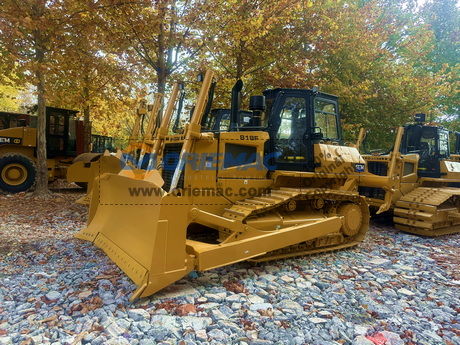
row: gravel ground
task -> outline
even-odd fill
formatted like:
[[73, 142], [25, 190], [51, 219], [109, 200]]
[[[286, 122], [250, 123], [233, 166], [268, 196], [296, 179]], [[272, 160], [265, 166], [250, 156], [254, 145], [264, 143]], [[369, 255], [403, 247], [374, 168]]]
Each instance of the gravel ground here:
[[357, 249], [322, 255], [271, 262], [257, 266], [242, 263], [204, 272], [192, 273], [175, 284], [150, 297], [130, 303], [129, 298], [136, 286], [95, 245], [72, 237], [85, 223], [88, 208], [73, 203], [81, 194], [54, 194], [46, 201], [37, 200], [30, 194], [0, 196], [0, 344], [177, 344], [181, 345], [202, 344], [369, 344], [460, 344], [460, 271], [460, 234], [433, 239], [418, 237], [397, 231], [389, 220], [373, 220], [366, 238]]

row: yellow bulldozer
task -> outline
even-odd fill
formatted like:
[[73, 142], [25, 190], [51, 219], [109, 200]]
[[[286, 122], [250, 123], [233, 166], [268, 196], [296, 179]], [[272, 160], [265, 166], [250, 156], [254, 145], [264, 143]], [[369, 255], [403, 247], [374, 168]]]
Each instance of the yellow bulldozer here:
[[206, 125], [216, 113], [209, 110], [214, 73], [207, 71], [190, 120], [182, 134], [167, 135], [166, 127], [170, 121], [170, 116], [165, 116], [157, 130], [146, 170], [128, 164], [118, 174], [106, 173], [96, 178], [91, 198], [87, 227], [76, 233], [76, 238], [93, 241], [139, 286], [130, 299], [151, 295], [194, 270], [207, 270], [245, 260], [259, 262], [353, 247], [364, 239], [369, 223], [369, 209], [364, 197], [359, 195], [357, 188], [364, 178], [365, 163], [356, 148], [343, 145], [337, 97], [316, 90], [278, 89], [265, 91], [263, 96], [250, 96], [249, 111], [239, 111], [239, 100], [242, 82], [238, 81], [233, 88], [229, 123], [226, 129]]
[[377, 149], [372, 152], [365, 147], [369, 131], [364, 129], [360, 130], [357, 147], [363, 147], [363, 157], [366, 161], [366, 182], [359, 187], [360, 194], [365, 196], [370, 208], [374, 209], [377, 213], [392, 212], [396, 228], [406, 232], [429, 236], [438, 236], [460, 232], [460, 164], [458, 155], [450, 155], [449, 130], [439, 126], [424, 125], [426, 114], [416, 114], [414, 123], [398, 129], [394, 146], [387, 152]]

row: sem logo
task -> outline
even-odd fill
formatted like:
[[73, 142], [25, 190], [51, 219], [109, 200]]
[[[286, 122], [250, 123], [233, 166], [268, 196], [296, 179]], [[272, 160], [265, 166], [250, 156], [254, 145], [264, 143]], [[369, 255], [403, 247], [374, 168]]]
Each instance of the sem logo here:
[[18, 138], [14, 139], [14, 143], [16, 144], [20, 144], [21, 143], [21, 139], [16, 139]]
[[364, 172], [365, 170], [365, 164], [361, 163], [355, 163], [355, 172]]
[[10, 143], [10, 138], [0, 137], [0, 143]]

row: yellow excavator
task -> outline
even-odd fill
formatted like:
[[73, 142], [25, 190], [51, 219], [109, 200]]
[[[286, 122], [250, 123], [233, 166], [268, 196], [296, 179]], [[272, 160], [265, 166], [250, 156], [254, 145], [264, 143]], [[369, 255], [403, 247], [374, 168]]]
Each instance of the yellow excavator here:
[[460, 163], [457, 159], [458, 155], [450, 155], [449, 130], [440, 126], [432, 126], [424, 125], [426, 114], [416, 114], [414, 123], [398, 129], [394, 146], [387, 152], [380, 150], [368, 151], [366, 147], [367, 138], [369, 131], [361, 129], [356, 147], [362, 147], [365, 152], [362, 157], [367, 161], [366, 170], [366, 182], [359, 187], [360, 194], [364, 196], [372, 209], [379, 213], [388, 211], [393, 213], [396, 228], [409, 233], [428, 236], [438, 236], [460, 232]]
[[204, 117], [214, 115], [210, 110], [210, 91], [215, 73], [207, 70], [190, 122], [181, 134], [168, 135], [165, 129], [171, 118], [166, 115], [156, 133], [146, 169], [129, 166], [118, 174], [106, 173], [97, 178], [92, 193], [87, 226], [76, 234], [76, 238], [91, 241], [103, 250], [138, 286], [130, 300], [151, 295], [194, 270], [207, 270], [245, 260], [259, 262], [353, 247], [363, 240], [369, 224], [369, 211], [365, 198], [357, 192], [358, 185], [364, 182], [365, 163], [356, 148], [343, 145], [337, 97], [316, 90], [278, 89], [265, 91], [262, 96], [250, 96], [249, 112], [239, 112], [239, 100], [242, 82], [238, 81], [233, 88], [229, 127], [225, 131], [201, 125], [208, 123]]

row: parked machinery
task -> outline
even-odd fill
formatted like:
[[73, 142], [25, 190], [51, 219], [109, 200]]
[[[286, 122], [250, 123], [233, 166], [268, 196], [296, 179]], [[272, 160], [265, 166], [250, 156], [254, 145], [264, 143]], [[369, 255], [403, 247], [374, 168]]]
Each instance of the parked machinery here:
[[162, 122], [155, 140], [153, 153], [149, 158], [149, 168], [138, 171], [129, 176], [125, 172], [102, 174], [94, 185], [87, 226], [75, 236], [93, 242], [105, 252], [138, 286], [131, 299], [150, 295], [184, 276], [193, 269], [206, 270], [244, 260], [263, 261], [334, 250], [355, 246], [364, 238], [369, 222], [368, 206], [364, 197], [358, 195], [357, 187], [364, 174], [365, 163], [356, 148], [343, 146], [337, 97], [313, 90], [278, 89], [265, 91], [263, 96], [253, 96], [250, 101], [251, 121], [242, 125], [237, 102], [243, 82], [238, 82], [232, 90], [231, 120], [227, 132], [212, 128], [202, 132], [203, 115], [210, 109], [208, 100], [214, 72], [207, 71], [191, 120], [182, 134], [168, 136], [164, 130], [166, 122]]
[[[424, 125], [426, 116], [422, 114], [416, 114], [415, 123], [399, 128], [394, 147], [388, 152], [376, 151], [372, 153], [368, 152], [362, 156], [367, 161], [366, 172], [367, 180], [359, 190], [361, 195], [365, 196], [371, 208], [380, 213], [388, 211], [393, 212], [395, 225], [400, 230], [416, 234], [430, 236], [436, 236], [460, 232], [460, 192], [458, 188], [460, 180], [460, 165], [455, 156], [450, 154], [449, 143], [449, 131], [441, 126], [432, 126]], [[366, 131], [362, 128], [358, 141], [358, 148], [363, 142], [366, 152]]]
[[[50, 183], [61, 177], [86, 188], [89, 178], [85, 178], [85, 172], [82, 166], [87, 166], [99, 160], [106, 150], [113, 151], [114, 138], [92, 134], [92, 152], [84, 154], [84, 131], [83, 122], [76, 119], [77, 111], [51, 107], [46, 107], [46, 123], [45, 128], [47, 148], [48, 178]], [[10, 192], [16, 193], [28, 190], [35, 184], [36, 174], [36, 158], [37, 116], [35, 115], [6, 112], [0, 112], [0, 189]], [[79, 167], [73, 163], [81, 162]], [[68, 174], [70, 168], [70, 177]]]
[[[32, 187], [35, 183], [37, 170], [36, 163], [37, 116], [26, 114], [0, 112], [0, 189], [15, 193], [25, 191]], [[48, 177], [50, 182], [60, 178], [65, 178], [67, 169], [78, 154], [83, 152], [83, 122], [76, 120], [77, 111], [50, 107], [46, 107], [46, 130]]]
[[[87, 194], [76, 202], [83, 204], [88, 204], [91, 198], [91, 194], [95, 178], [105, 173], [111, 173], [116, 174], [123, 170], [125, 174], [132, 174], [133, 167], [141, 170], [146, 168], [151, 154], [154, 153], [154, 147], [156, 135], [160, 135], [156, 125], [158, 115], [161, 119], [161, 114], [160, 110], [163, 99], [163, 95], [157, 92], [153, 105], [147, 105], [146, 100], [141, 100], [139, 107], [136, 111], [136, 118], [134, 122], [133, 130], [128, 142], [128, 147], [123, 151], [117, 151], [116, 155], [111, 155], [107, 152], [101, 157], [89, 164], [86, 160], [79, 162], [76, 159], [74, 164], [70, 167], [67, 174], [67, 179], [70, 181], [87, 183]], [[183, 86], [177, 81], [173, 86], [165, 112], [164, 117], [169, 119], [168, 122], [161, 131], [161, 136], [167, 135], [169, 123], [173, 113], [178, 98]], [[140, 136], [140, 129], [145, 115], [150, 112], [149, 120], [145, 132]], [[180, 112], [180, 106], [178, 112]]]

